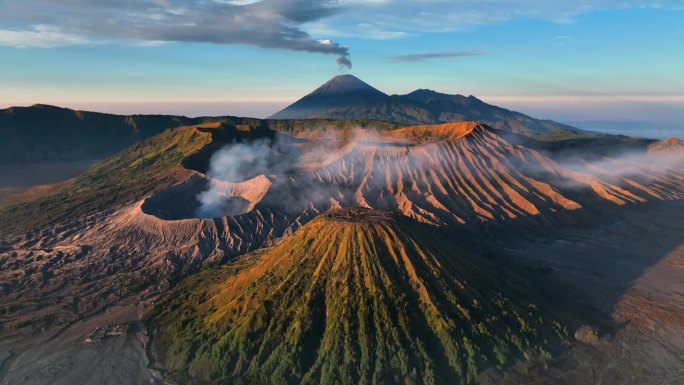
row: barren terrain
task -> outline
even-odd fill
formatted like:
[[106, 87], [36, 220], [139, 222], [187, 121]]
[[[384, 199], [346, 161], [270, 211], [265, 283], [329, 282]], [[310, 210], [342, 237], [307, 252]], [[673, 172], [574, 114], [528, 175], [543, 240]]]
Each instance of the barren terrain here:
[[[361, 207], [391, 210], [426, 224], [450, 230], [456, 238], [484, 247], [510, 265], [548, 275], [538, 283], [556, 303], [566, 304], [573, 320], [582, 318], [598, 330], [599, 340], [592, 344], [576, 343], [553, 362], [486, 374], [485, 382], [515, 384], [540, 383], [581, 384], [590, 383], [677, 384], [682, 382], [684, 257], [681, 219], [684, 215], [684, 175], [678, 158], [669, 149], [649, 164], [630, 158], [603, 158], [594, 163], [564, 164], [537, 150], [509, 142], [487, 127], [470, 122], [432, 127], [420, 126], [388, 132], [373, 132], [350, 141], [304, 132], [288, 135], [282, 148], [267, 156], [278, 164], [294, 164], [238, 180], [222, 180], [208, 175], [211, 155], [225, 144], [216, 142], [226, 128], [219, 124], [182, 128], [162, 134], [158, 154], [142, 147], [98, 165], [76, 193], [66, 189], [62, 194], [72, 198], [97, 182], [94, 198], [110, 199], [106, 176], [130, 175], [129, 166], [152, 182], [134, 199], [123, 198], [107, 207], [97, 206], [82, 216], [28, 231], [3, 234], [0, 240], [0, 380], [2, 384], [37, 383], [148, 383], [160, 380], [157, 372], [148, 370], [146, 328], [139, 321], [143, 309], [159, 294], [177, 285], [182, 279], [206, 267], [220, 265], [244, 253], [281, 241], [320, 213], [344, 207]], [[197, 196], [210, 186], [215, 186], [221, 195], [233, 202], [215, 215], [199, 215]], [[82, 343], [98, 327], [106, 328], [122, 322], [133, 323], [127, 334], [109, 337], [95, 344]], [[283, 154], [302, 154], [300, 165], [289, 158], [277, 158]], [[321, 141], [341, 144], [331, 151]], [[630, 378], [620, 382], [620, 373], [630, 373]]]
[[682, 221], [684, 214], [684, 200], [630, 208], [587, 228], [561, 231], [551, 238], [509, 243], [504, 249], [506, 255], [523, 263], [537, 264], [553, 269], [546, 281], [551, 287], [558, 282], [572, 289], [557, 299], [572, 308], [580, 309], [581, 315], [601, 315], [593, 326], [598, 328], [599, 340], [593, 343], [578, 343], [547, 368], [541, 365], [525, 369], [521, 367], [502, 376], [493, 376], [490, 384], [595, 384], [674, 385], [684, 383], [684, 241]]

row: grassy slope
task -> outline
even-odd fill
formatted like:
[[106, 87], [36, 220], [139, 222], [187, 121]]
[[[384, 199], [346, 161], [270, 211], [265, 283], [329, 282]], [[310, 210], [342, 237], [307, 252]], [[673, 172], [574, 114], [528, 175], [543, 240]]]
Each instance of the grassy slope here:
[[527, 300], [531, 297], [509, 275], [501, 273], [487, 263], [458, 249], [449, 241], [431, 234], [420, 225], [405, 218], [377, 223], [333, 221], [318, 217], [278, 246], [262, 254], [251, 256], [251, 265], [232, 265], [216, 270], [208, 270], [183, 282], [161, 302], [152, 321], [159, 326], [153, 343], [161, 364], [170, 369], [170, 377], [181, 384], [196, 379], [201, 383], [266, 384], [451, 384], [472, 382], [480, 370], [491, 365], [506, 365], [514, 359], [531, 353], [547, 356], [549, 341], [555, 341], [564, 334]]
[[31, 202], [9, 207], [0, 212], [0, 234], [35, 229], [92, 213], [138, 199], [152, 190], [161, 188], [174, 181], [174, 170], [182, 159], [196, 152], [211, 142], [211, 134], [189, 127], [183, 127], [169, 130], [137, 144], [93, 166], [85, 173], [59, 188], [54, 194]]

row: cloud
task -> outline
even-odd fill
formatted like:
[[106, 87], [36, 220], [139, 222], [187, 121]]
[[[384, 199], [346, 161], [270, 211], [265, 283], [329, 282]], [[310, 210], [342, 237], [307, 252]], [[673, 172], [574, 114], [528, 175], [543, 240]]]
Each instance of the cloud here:
[[349, 48], [336, 42], [316, 39], [301, 28], [302, 24], [324, 19], [342, 11], [341, 5], [334, 1], [288, 0], [239, 1], [199, 0], [141, 0], [133, 2], [124, 2], [109, 0], [9, 0], [0, 15], [0, 24], [13, 25], [14, 29], [0, 31], [0, 44], [18, 47], [53, 47], [80, 44], [87, 41], [129, 41], [137, 44], [149, 42], [181, 42], [227, 44], [244, 44], [267, 48], [337, 55], [349, 62]]
[[22, 48], [34, 47], [45, 48], [51, 48], [86, 43], [87, 40], [79, 36], [63, 32], [60, 28], [48, 25], [37, 24], [32, 26], [30, 30], [20, 30], [20, 31], [0, 29], [0, 45]]
[[573, 40], [573, 36], [558, 36], [554, 38], [554, 41], [557, 46], [565, 46]]
[[312, 31], [328, 31], [328, 36], [339, 37], [353, 36], [368, 39], [399, 38], [427, 32], [441, 33], [467, 30], [484, 25], [515, 20], [533, 19], [561, 23], [572, 23], [581, 15], [600, 10], [650, 8], [657, 8], [671, 10], [682, 10], [681, 0], [587, 0], [579, 2], [574, 0], [478, 0], [379, 0], [375, 1], [357, 0], [343, 0], [339, 2], [345, 6], [345, 12], [341, 12], [312, 25]]
[[[559, 161], [560, 166], [585, 175], [623, 187], [627, 187], [631, 184], [625, 179], [632, 179], [644, 184], [649, 184], [666, 176], [678, 175], [684, 166], [684, 153], [680, 151], [674, 151], [670, 153], [654, 153], [639, 151], [628, 151], [620, 154], [616, 154], [592, 160], [563, 160]], [[585, 187], [583, 183], [579, 183], [575, 180], [570, 179], [564, 182], [570, 187]]]
[[549, 1], [545, 0], [373, 0], [369, 1], [353, 0], [144, 0], [130, 1], [108, 0], [3, 0], [0, 15], [0, 44], [15, 47], [53, 47], [96, 42], [127, 41], [137, 44], [149, 42], [179, 42], [229, 44], [243, 44], [272, 49], [279, 49], [336, 55], [344, 66], [349, 62], [349, 48], [337, 42], [329, 41], [330, 37], [351, 36], [367, 39], [396, 39], [418, 33], [459, 31], [481, 25], [519, 19], [539, 19], [565, 23], [571, 22], [579, 15], [602, 9], [657, 7], [664, 9], [681, 9], [681, 0], [588, 0], [581, 2], [570, 0]]
[[470, 51], [451, 51], [449, 52], [435, 52], [429, 53], [407, 54], [387, 57], [386, 60], [391, 63], [421, 62], [422, 61], [434, 59], [455, 58], [462, 57], [479, 56], [484, 54], [480, 52]]

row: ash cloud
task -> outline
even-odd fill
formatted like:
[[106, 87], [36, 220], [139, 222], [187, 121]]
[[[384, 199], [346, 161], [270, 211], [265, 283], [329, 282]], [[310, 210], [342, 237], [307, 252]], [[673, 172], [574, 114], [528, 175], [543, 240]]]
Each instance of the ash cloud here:
[[349, 57], [345, 55], [343, 56], [339, 56], [336, 60], [337, 64], [342, 68], [351, 69], [352, 67], [352, 63], [349, 58]]

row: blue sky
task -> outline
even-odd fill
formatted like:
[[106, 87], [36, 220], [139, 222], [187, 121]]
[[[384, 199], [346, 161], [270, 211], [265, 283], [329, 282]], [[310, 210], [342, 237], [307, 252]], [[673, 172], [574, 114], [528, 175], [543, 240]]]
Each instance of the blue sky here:
[[[268, 115], [341, 72], [352, 73], [387, 93], [406, 93], [422, 87], [449, 93], [472, 94], [494, 104], [590, 128], [623, 129], [638, 135], [662, 136], [682, 133], [684, 112], [684, 5], [679, 1], [619, 1], [601, 0], [571, 1], [507, 0], [469, 1], [339, 0], [316, 1], [298, 0], [143, 0], [124, 4], [111, 0], [0, 0], [0, 106], [46, 103], [111, 112], [206, 114]], [[338, 63], [353, 62], [351, 70]]]

